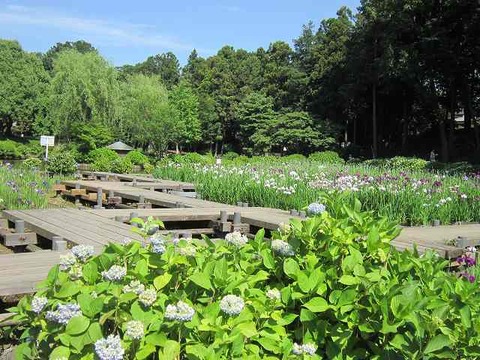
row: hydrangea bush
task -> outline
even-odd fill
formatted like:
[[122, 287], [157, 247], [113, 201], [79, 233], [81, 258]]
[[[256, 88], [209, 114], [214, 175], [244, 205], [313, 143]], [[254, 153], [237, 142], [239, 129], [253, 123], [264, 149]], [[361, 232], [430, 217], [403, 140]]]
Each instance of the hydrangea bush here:
[[327, 209], [303, 221], [295, 220], [266, 239], [262, 230], [251, 240], [236, 233], [227, 236], [227, 240], [172, 239], [155, 234], [147, 235], [150, 226], [144, 223], [138, 230], [145, 230], [145, 243], [128, 242], [124, 245], [110, 244], [100, 255], [94, 256], [89, 248], [75, 248], [65, 267], [55, 266], [35, 296], [23, 298], [17, 307], [10, 309], [21, 324], [16, 331], [20, 334], [17, 359], [190, 359], [194, 360], [241, 359], [472, 359], [480, 357], [480, 293], [474, 261], [462, 261], [472, 278], [446, 271], [447, 262], [432, 253], [422, 256], [409, 252], [397, 252], [388, 244], [400, 231], [396, 225], [361, 210], [358, 201], [353, 209], [345, 207], [334, 218]]

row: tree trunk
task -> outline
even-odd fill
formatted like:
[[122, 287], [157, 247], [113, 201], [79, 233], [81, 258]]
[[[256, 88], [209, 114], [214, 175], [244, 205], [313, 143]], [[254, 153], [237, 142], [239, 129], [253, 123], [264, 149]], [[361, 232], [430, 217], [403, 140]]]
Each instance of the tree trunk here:
[[408, 133], [409, 123], [407, 105], [407, 100], [405, 95], [404, 94], [403, 109], [402, 130], [401, 148], [401, 152], [404, 154], [406, 153], [408, 141]]
[[448, 162], [449, 158], [448, 143], [445, 125], [448, 116], [448, 112], [445, 112], [445, 119], [442, 119], [439, 124], [440, 137], [441, 143], [441, 156], [442, 162]]
[[177, 143], [175, 143], [175, 144], [176, 151], [175, 149], [177, 155], [178, 154], [180, 153], [179, 147], [179, 144]]
[[456, 90], [454, 85], [452, 84], [451, 88], [450, 101], [450, 115], [448, 125], [448, 140], [449, 154], [449, 158], [453, 158], [455, 155], [455, 140], [454, 142], [455, 134], [455, 123], [456, 101]]
[[373, 106], [372, 113], [372, 133], [373, 137], [372, 152], [373, 158], [377, 157], [378, 148], [377, 131], [377, 97], [376, 84], [373, 84], [372, 91], [372, 108]]

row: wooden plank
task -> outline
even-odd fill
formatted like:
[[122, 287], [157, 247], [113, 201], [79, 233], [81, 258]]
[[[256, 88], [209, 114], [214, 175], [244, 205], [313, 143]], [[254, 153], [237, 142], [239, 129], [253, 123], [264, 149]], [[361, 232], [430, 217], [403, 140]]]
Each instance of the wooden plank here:
[[45, 238], [52, 240], [53, 236], [59, 236], [65, 239], [64, 240], [78, 244], [82, 244], [101, 245], [95, 237], [90, 237], [89, 234], [76, 232], [66, 228], [66, 224], [64, 223], [59, 226], [57, 224], [53, 224], [48, 221], [34, 217], [29, 214], [18, 211], [9, 210], [4, 212], [4, 216], [11, 221], [22, 219], [27, 223], [27, 227], [32, 231]]

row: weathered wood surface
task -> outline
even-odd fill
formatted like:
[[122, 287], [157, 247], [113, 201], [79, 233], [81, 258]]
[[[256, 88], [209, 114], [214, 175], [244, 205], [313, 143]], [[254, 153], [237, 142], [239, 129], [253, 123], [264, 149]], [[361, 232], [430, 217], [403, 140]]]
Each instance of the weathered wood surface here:
[[41, 252], [10, 254], [0, 255], [0, 296], [14, 295], [34, 292], [37, 284], [46, 278], [48, 272], [53, 266], [59, 262], [60, 256], [65, 253], [52, 251], [39, 251]]
[[171, 189], [195, 190], [195, 186], [191, 183], [176, 181], [171, 180], [157, 179], [151, 176], [145, 176], [125, 174], [119, 174], [107, 172], [97, 172], [83, 171], [81, 175], [88, 175], [92, 176], [96, 178], [115, 178], [119, 180], [119, 181], [132, 182], [135, 180], [136, 182], [149, 183], [154, 183], [158, 184], [160, 183], [166, 186], [170, 186]]

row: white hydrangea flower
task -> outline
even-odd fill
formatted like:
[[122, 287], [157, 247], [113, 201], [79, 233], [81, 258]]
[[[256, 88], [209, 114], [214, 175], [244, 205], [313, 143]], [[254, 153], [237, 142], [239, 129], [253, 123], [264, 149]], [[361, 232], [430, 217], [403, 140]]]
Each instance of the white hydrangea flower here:
[[292, 353], [295, 355], [302, 355], [303, 353], [303, 351], [302, 346], [296, 343], [295, 342], [293, 346]]
[[45, 297], [37, 297], [35, 296], [32, 300], [31, 305], [32, 311], [38, 314], [42, 311], [47, 304], [48, 303], [48, 299]]
[[317, 346], [311, 343], [308, 343], [301, 345], [294, 343], [293, 347], [292, 352], [295, 355], [302, 355], [304, 354], [312, 356], [314, 355], [317, 349]]
[[278, 231], [279, 231], [284, 234], [286, 234], [290, 232], [291, 231], [291, 227], [290, 224], [287, 224], [282, 222], [282, 223], [279, 224], [279, 226]]
[[125, 293], [132, 292], [138, 295], [139, 295], [145, 291], [145, 286], [138, 280], [132, 280], [129, 284], [124, 286], [123, 288], [123, 292]]
[[126, 268], [121, 266], [115, 265], [113, 265], [108, 271], [104, 271], [101, 273], [103, 278], [106, 280], [113, 281], [118, 281], [124, 278], [126, 274], [127, 270]]
[[96, 341], [94, 346], [96, 354], [100, 360], [123, 360], [124, 355], [125, 351], [122, 346], [120, 337], [117, 335], [109, 335], [106, 339], [104, 338]]
[[196, 311], [186, 303], [182, 301], [178, 301], [176, 305], [171, 304], [166, 307], [165, 314], [165, 319], [173, 321], [175, 320], [183, 322], [191, 321]]
[[273, 240], [271, 243], [271, 247], [273, 251], [283, 256], [292, 256], [294, 255], [294, 251], [291, 245], [286, 242], [282, 240]]
[[151, 245], [151, 251], [158, 254], [162, 254], [166, 252], [165, 240], [164, 236], [160, 234], [156, 234], [148, 238], [148, 240]]
[[196, 255], [196, 250], [195, 246], [189, 245], [182, 247], [178, 247], [176, 251], [177, 251], [177, 253], [183, 256], [190, 256], [192, 257]]
[[58, 304], [56, 311], [48, 311], [46, 315], [47, 320], [56, 322], [65, 325], [68, 323], [71, 318], [82, 315], [79, 305], [74, 303], [69, 303], [67, 304]]
[[157, 294], [155, 290], [151, 289], [147, 289], [139, 295], [139, 301], [144, 305], [147, 307], [151, 306], [155, 302], [157, 298]]
[[220, 302], [220, 309], [225, 313], [229, 315], [238, 315], [243, 310], [245, 303], [244, 305], [244, 300], [240, 297], [233, 295], [225, 295]]
[[236, 232], [226, 234], [225, 238], [226, 242], [240, 248], [241, 247], [245, 246], [248, 242], [248, 238], [244, 235], [237, 231], [234, 231]]
[[133, 320], [126, 323], [126, 329], [125, 334], [131, 338], [137, 340], [143, 338], [144, 334], [144, 326], [142, 322], [140, 321]]
[[71, 250], [72, 254], [79, 260], [84, 263], [86, 260], [94, 255], [94, 247], [90, 245], [76, 245], [78, 246], [74, 246]]
[[60, 256], [60, 262], [59, 260], [60, 270], [64, 271], [68, 270], [74, 265], [77, 263], [77, 258], [72, 253], [68, 253], [68, 254]]
[[76, 280], [80, 279], [83, 275], [82, 268], [79, 266], [73, 266], [70, 270], [68, 274], [69, 276], [72, 280]]
[[281, 296], [281, 294], [279, 290], [275, 288], [273, 289], [269, 289], [266, 293], [266, 295], [269, 299], [274, 300], [280, 300]]

